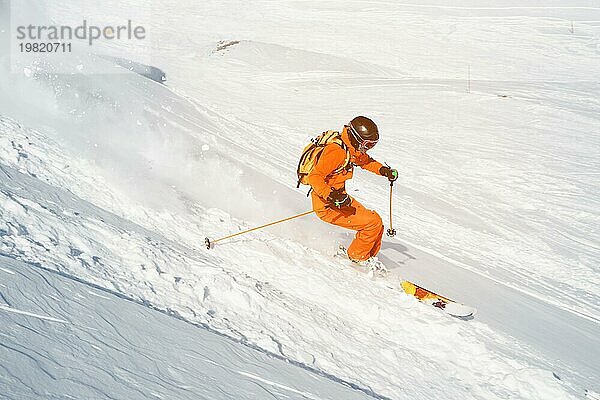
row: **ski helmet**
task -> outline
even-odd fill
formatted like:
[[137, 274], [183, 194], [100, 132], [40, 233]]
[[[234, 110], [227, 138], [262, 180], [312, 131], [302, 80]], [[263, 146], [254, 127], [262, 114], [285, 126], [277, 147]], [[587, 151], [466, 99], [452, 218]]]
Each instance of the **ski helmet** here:
[[363, 153], [375, 146], [379, 139], [379, 135], [377, 125], [369, 118], [362, 116], [357, 116], [350, 121], [348, 126], [349, 136], [352, 146], [359, 151]]

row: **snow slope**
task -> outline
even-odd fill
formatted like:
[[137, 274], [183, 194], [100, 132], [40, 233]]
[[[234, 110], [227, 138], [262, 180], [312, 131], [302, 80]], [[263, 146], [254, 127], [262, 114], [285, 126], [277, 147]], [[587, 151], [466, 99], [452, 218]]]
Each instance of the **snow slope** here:
[[2, 301], [0, 305], [2, 373], [0, 377], [0, 390], [3, 399], [49, 398], [206, 399], [246, 399], [269, 398], [309, 399], [366, 399], [371, 397], [364, 393], [238, 344], [222, 336], [195, 327], [168, 314], [163, 314], [128, 299], [44, 269], [0, 256], [2, 283]]
[[[108, 77], [90, 74], [56, 76], [43, 70], [2, 81], [0, 133], [1, 253], [80, 277], [252, 344], [392, 398], [573, 398], [586, 387], [598, 390], [598, 231], [598, 83], [588, 77], [598, 73], [598, 9], [587, 5], [498, 7], [456, 8], [441, 3], [423, 7], [381, 2], [317, 3], [196, 4], [196, 2], [159, 5], [169, 18], [154, 27], [156, 65], [169, 75], [169, 89], [134, 74]], [[401, 169], [400, 190], [395, 193], [395, 219], [401, 240], [387, 240], [381, 255], [396, 274], [423, 281], [482, 310], [475, 320], [459, 321], [424, 306], [381, 283], [373, 283], [335, 263], [330, 256], [337, 243], [350, 237], [310, 217], [231, 241], [209, 252], [202, 249], [203, 236], [216, 237], [309, 208], [303, 193], [293, 189], [297, 152], [313, 134], [339, 126], [358, 112], [375, 117], [385, 135], [373, 155]], [[358, 173], [351, 192], [367, 205], [380, 210], [386, 221], [387, 188], [380, 178]], [[48, 11], [53, 18], [64, 18], [71, 12], [68, 2], [53, 2]], [[360, 25], [336, 22], [369, 16], [380, 29], [372, 31]], [[241, 40], [219, 52], [219, 40]], [[538, 328], [553, 329], [554, 344]], [[108, 62], [89, 55], [89, 65]], [[516, 315], [505, 312], [509, 299], [514, 308]], [[577, 35], [567, 32], [573, 19]], [[465, 71], [471, 70], [470, 94]], [[7, 58], [0, 65], [7, 72]]]

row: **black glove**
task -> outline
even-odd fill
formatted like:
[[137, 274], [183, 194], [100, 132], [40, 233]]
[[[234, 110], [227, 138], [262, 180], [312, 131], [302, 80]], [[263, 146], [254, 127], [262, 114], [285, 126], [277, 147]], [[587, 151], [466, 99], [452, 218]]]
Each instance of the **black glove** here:
[[349, 207], [352, 202], [351, 197], [346, 193], [344, 188], [337, 189], [332, 189], [330, 194], [326, 200], [331, 207], [339, 209], [343, 207]]
[[379, 170], [380, 175], [387, 177], [390, 182], [392, 182], [398, 179], [398, 171], [395, 169], [393, 169], [388, 166], [382, 166]]

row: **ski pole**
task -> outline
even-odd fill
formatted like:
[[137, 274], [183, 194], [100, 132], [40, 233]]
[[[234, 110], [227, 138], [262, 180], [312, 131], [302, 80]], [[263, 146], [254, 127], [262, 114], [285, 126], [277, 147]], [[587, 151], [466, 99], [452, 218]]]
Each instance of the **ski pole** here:
[[396, 235], [396, 231], [393, 227], [392, 222], [392, 200], [393, 182], [395, 181], [390, 181], [390, 192], [389, 209], [390, 221], [389, 228], [387, 231], [387, 236], [392, 237]]
[[[223, 237], [215, 240], [210, 240], [207, 236], [205, 239], [205, 244], [208, 250], [212, 248], [215, 243], [237, 236], [277, 224], [293, 219], [307, 215], [322, 210], [311, 210], [300, 214], [269, 223], [253, 228]], [[327, 208], [327, 206], [322, 209], [323, 210]]]

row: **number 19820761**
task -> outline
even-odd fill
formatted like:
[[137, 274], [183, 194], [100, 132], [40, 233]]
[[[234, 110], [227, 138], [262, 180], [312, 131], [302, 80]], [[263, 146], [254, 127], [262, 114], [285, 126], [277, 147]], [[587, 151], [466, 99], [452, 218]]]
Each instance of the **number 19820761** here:
[[61, 43], [57, 42], [53, 43], [51, 42], [45, 43], [41, 43], [33, 42], [35, 43], [28, 42], [23, 43], [19, 43], [19, 48], [22, 53], [27, 53], [31, 52], [38, 53], [56, 53], [54, 52], [70, 53], [72, 50], [72, 43]]

